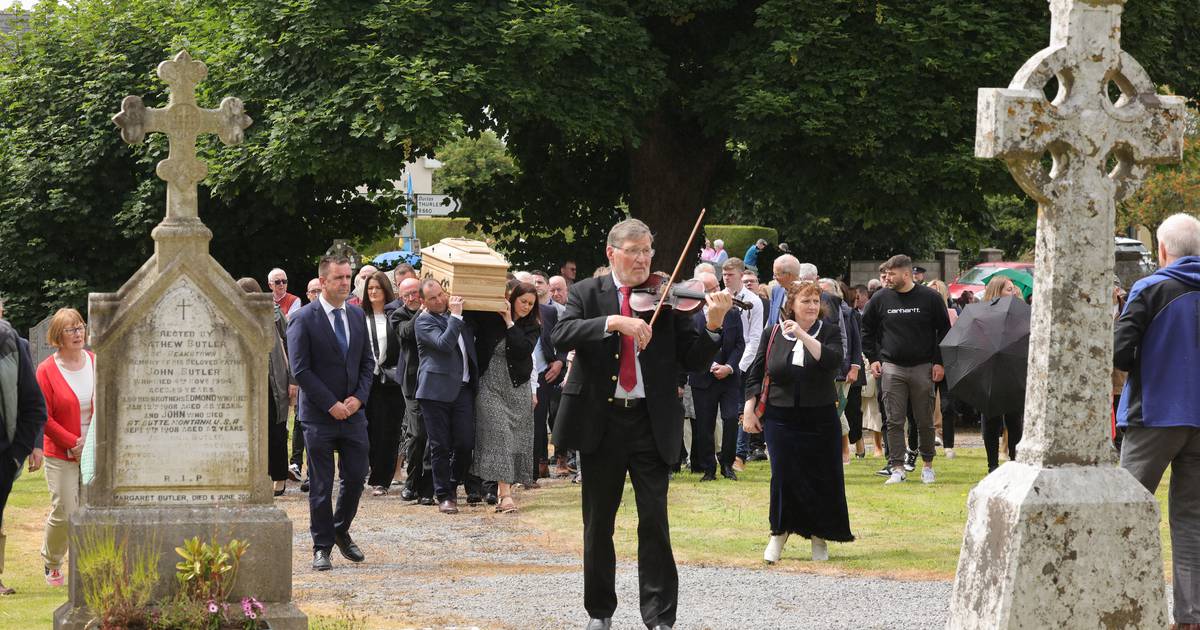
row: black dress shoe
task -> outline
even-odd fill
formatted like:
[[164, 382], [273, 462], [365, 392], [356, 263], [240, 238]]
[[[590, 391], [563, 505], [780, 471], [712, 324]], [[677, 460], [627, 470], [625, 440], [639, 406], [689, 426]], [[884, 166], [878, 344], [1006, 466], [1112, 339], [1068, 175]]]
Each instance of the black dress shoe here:
[[704, 473], [700, 480], [701, 482], [714, 481], [716, 480], [715, 472], [710, 471]]
[[312, 565], [312, 568], [317, 571], [326, 571], [331, 569], [332, 565], [330, 557], [330, 550], [326, 549], [315, 549]]
[[456, 501], [452, 499], [443, 500], [439, 505], [439, 512], [446, 514], [457, 514], [458, 510]]
[[417, 493], [413, 490], [408, 488], [403, 488], [400, 493], [400, 498], [405, 501], [414, 501], [418, 499]]
[[427, 506], [431, 506], [436, 505], [436, 500], [432, 497], [420, 497], [417, 501], [417, 505]]
[[605, 618], [601, 619], [597, 618], [591, 618], [585, 630], [611, 630], [611, 618]]
[[308, 493], [310, 488], [310, 484], [308, 479], [301, 482], [300, 489], [301, 492]]
[[497, 494], [493, 493], [487, 493], [484, 498], [484, 502], [489, 505], [496, 505], [498, 502], [498, 498]]
[[737, 481], [738, 479], [736, 472], [732, 468], [728, 467], [723, 467], [721, 471], [721, 475], [725, 478], [733, 481]]
[[350, 561], [357, 563], [365, 560], [365, 556], [359, 548], [353, 541], [348, 533], [340, 534], [335, 533], [334, 542], [343, 556]]
[[654, 630], [672, 630], [672, 626], [665, 624], [658, 624], [651, 629]]
[[467, 494], [467, 501], [468, 505], [477, 505], [483, 501], [482, 496], [478, 494]]

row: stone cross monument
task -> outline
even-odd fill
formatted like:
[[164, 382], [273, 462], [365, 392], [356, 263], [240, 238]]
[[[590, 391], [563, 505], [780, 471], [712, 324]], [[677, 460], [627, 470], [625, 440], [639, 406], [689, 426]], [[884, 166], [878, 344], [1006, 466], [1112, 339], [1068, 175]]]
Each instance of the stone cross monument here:
[[225, 544], [232, 538], [250, 542], [230, 598], [254, 596], [265, 604], [265, 617], [274, 629], [305, 629], [306, 616], [291, 603], [292, 522], [274, 504], [267, 466], [268, 354], [275, 341], [270, 294], [246, 294], [207, 252], [211, 233], [198, 218], [196, 187], [208, 170], [195, 156], [196, 135], [202, 132], [217, 133], [226, 144], [237, 144], [251, 122], [238, 99], [226, 98], [218, 110], [204, 110], [195, 105], [195, 87], [208, 71], [185, 51], [158, 66], [158, 74], [170, 87], [170, 104], [164, 109], [146, 109], [138, 96], [128, 96], [115, 120], [126, 142], [141, 142], [146, 132], [163, 132], [170, 138], [170, 156], [156, 167], [168, 187], [166, 219], [152, 232], [156, 252], [116, 293], [89, 295], [90, 342], [96, 354], [95, 477], [85, 488], [80, 507], [72, 517], [70, 600], [55, 612], [55, 628], [83, 629], [94, 613], [87, 609], [78, 563], [83, 535], [91, 531], [111, 532], [130, 548], [159, 551], [159, 581], [153, 595], [160, 598], [172, 590], [177, 559], [174, 548], [193, 536]]
[[[1052, 19], [1050, 45], [1022, 66], [1008, 88], [979, 91], [976, 152], [979, 157], [1003, 159], [1022, 188], [1039, 202], [1031, 346], [1025, 414], [1026, 429], [1015, 462], [1002, 466], [970, 492], [966, 529], [955, 582], [949, 628], [1165, 628], [1167, 624], [1157, 502], [1131, 475], [1117, 467], [1108, 439], [1113, 341], [1112, 303], [1115, 205], [1138, 187], [1154, 164], [1181, 160], [1184, 129], [1184, 99], [1159, 95], [1144, 69], [1119, 47], [1123, 0], [1050, 0]], [[1043, 92], [1052, 77], [1058, 80], [1058, 93], [1051, 102]], [[1042, 160], [1047, 154], [1053, 162], [1047, 173]], [[1121, 97], [1110, 99], [1111, 84]]]

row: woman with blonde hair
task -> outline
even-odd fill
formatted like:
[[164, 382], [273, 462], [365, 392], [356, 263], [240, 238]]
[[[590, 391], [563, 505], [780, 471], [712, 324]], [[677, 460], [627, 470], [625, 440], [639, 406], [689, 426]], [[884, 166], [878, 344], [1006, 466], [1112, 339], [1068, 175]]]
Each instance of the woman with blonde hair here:
[[47, 334], [47, 342], [57, 350], [37, 367], [36, 377], [47, 405], [47, 418], [43, 437], [45, 477], [51, 497], [51, 511], [46, 521], [41, 552], [44, 564], [45, 582], [51, 586], [62, 586], [65, 580], [61, 570], [68, 547], [69, 520], [78, 505], [81, 485], [80, 459], [94, 414], [95, 371], [93, 354], [86, 350], [86, 325], [79, 312], [71, 308], [61, 308], [53, 315]]

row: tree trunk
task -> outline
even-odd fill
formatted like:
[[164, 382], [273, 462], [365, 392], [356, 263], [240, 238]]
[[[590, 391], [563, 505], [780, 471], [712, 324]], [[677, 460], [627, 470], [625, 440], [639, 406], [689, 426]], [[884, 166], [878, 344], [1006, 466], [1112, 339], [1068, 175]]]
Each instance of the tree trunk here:
[[[654, 234], [655, 259], [652, 269], [670, 274], [674, 269], [700, 211], [711, 200], [715, 175], [726, 156], [724, 139], [705, 136], [701, 124], [693, 119], [684, 120], [660, 108], [644, 122], [640, 145], [630, 148], [630, 191], [629, 204], [631, 215], [647, 223]], [[702, 231], [697, 236], [680, 272], [680, 278], [689, 278], [703, 246]]]

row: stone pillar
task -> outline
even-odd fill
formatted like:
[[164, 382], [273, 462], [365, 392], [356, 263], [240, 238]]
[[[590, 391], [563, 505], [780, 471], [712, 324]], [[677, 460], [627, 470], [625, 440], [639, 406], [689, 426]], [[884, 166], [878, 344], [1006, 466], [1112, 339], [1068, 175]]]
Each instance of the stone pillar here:
[[981, 262], [1003, 262], [1004, 250], [993, 248], [984, 248], [979, 250]]
[[952, 283], [961, 273], [960, 264], [960, 251], [956, 249], [940, 249], [935, 252], [935, 257], [942, 269], [942, 280], [948, 284]]
[[[1116, 203], [1134, 191], [1155, 164], [1178, 161], [1182, 155], [1185, 110], [1182, 98], [1158, 95], [1147, 74], [1131, 56], [1120, 49], [1120, 29], [1124, 0], [1050, 0], [1052, 19], [1050, 45], [1021, 67], [1008, 89], [984, 89], [979, 92], [976, 155], [1004, 160], [1020, 186], [1039, 202], [1033, 311], [1028, 371], [1024, 436], [1016, 460], [1000, 467], [970, 492], [966, 529], [953, 592], [948, 628], [992, 629], [1041, 628], [1165, 628], [1167, 623], [1157, 501], [1129, 473], [1117, 467], [1108, 437], [1112, 360], [1111, 286], [1113, 271], [1113, 236]], [[1061, 88], [1053, 102], [1047, 101], [1043, 88], [1056, 75]], [[1114, 104], [1106, 91], [1111, 80], [1123, 94]], [[1047, 173], [1041, 163], [1045, 153], [1053, 157], [1053, 168]]]

